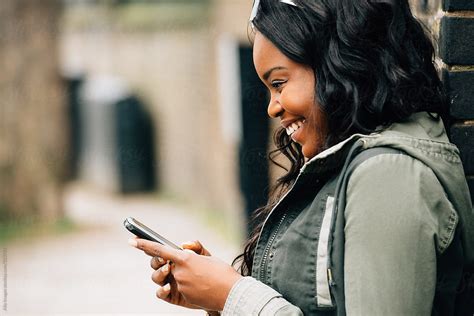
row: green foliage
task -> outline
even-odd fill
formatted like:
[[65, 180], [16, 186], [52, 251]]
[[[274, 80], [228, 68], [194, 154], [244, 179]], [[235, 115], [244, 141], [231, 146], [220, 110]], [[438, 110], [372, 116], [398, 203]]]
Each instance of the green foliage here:
[[227, 215], [225, 211], [221, 210], [213, 210], [206, 208], [199, 208], [196, 213], [198, 214], [198, 219], [202, 222], [208, 227], [213, 230], [221, 236], [227, 241], [238, 246], [241, 242], [242, 236], [242, 231], [243, 227], [236, 225], [236, 220], [231, 218]]
[[109, 7], [97, 5], [95, 6], [72, 6], [65, 11], [64, 19], [65, 25], [69, 28], [77, 30], [116, 30], [124, 32], [151, 32], [160, 31], [169, 32], [184, 29], [205, 27], [209, 23], [210, 15], [210, 6], [208, 1], [164, 1], [155, 3], [141, 2], [133, 2]]
[[199, 27], [207, 24], [208, 18], [208, 8], [199, 3], [178, 4], [168, 3], [158, 5], [132, 4], [119, 7], [115, 12], [115, 20], [118, 28], [126, 30], [151, 31], [156, 30], [172, 31], [178, 29]]
[[[9, 220], [10, 215], [6, 206], [0, 201], [0, 224], [5, 222]], [[1, 230], [0, 232], [1, 234]]]
[[38, 238], [53, 235], [59, 235], [71, 232], [77, 230], [79, 227], [68, 218], [64, 218], [51, 222], [44, 222], [32, 217], [14, 220], [10, 219], [6, 221], [0, 222], [0, 246], [14, 240]]

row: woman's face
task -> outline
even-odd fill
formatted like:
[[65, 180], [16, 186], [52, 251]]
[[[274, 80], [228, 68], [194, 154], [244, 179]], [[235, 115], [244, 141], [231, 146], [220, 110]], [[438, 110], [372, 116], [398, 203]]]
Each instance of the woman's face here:
[[253, 50], [253, 57], [256, 70], [260, 78], [270, 91], [271, 97], [268, 107], [268, 115], [273, 118], [280, 117], [281, 123], [293, 140], [302, 146], [303, 155], [307, 158], [312, 158], [322, 150], [327, 129], [326, 122], [324, 115], [316, 103], [315, 92], [315, 79], [314, 72], [311, 68], [293, 61], [287, 57], [265, 37], [260, 32], [256, 32]]

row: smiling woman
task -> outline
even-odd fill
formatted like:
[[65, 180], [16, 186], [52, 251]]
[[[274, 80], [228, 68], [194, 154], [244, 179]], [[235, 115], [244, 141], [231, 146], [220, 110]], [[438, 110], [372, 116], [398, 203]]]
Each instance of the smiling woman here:
[[132, 244], [152, 256], [162, 257], [167, 260], [153, 259], [154, 281], [159, 285], [157, 297], [172, 303], [230, 315], [453, 315], [456, 311], [456, 290], [462, 279], [463, 267], [474, 262], [474, 215], [458, 149], [449, 142], [442, 118], [447, 113], [441, 86], [433, 61], [434, 48], [419, 22], [412, 16], [407, 0], [317, 0], [256, 0], [250, 17], [254, 32], [254, 60], [257, 73], [272, 95], [267, 109], [270, 117], [279, 119], [281, 124], [274, 137], [277, 149], [269, 155], [284, 154], [291, 166], [277, 182], [267, 205], [255, 211], [255, 228], [242, 253], [233, 263], [240, 265], [238, 273], [228, 265], [214, 258], [198, 243], [182, 247], [192, 251], [172, 251], [154, 243], [137, 240]]

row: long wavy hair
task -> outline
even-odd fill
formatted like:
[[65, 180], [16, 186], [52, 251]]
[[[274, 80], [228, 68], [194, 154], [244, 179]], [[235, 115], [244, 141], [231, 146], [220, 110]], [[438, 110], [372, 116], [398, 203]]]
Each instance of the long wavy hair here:
[[[293, 61], [311, 67], [315, 75], [315, 92], [317, 103], [327, 119], [328, 132], [325, 147], [331, 146], [355, 133], [371, 133], [377, 129], [405, 119], [415, 112], [425, 111], [438, 114], [444, 118], [447, 114], [443, 88], [434, 63], [434, 48], [430, 37], [421, 23], [413, 17], [407, 0], [295, 0], [297, 7], [282, 3], [278, 0], [261, 0], [259, 10], [253, 22], [255, 28], [267, 38], [284, 54]], [[284, 175], [279, 178], [271, 191], [268, 204], [254, 212], [255, 228], [245, 246], [244, 252], [234, 260], [234, 264], [241, 262], [240, 271], [243, 275], [251, 275], [254, 252], [264, 220], [278, 200], [288, 190], [305, 161], [300, 147], [288, 137], [284, 129], [280, 128], [275, 132], [274, 139], [277, 149], [269, 153], [269, 159], [275, 163], [275, 156], [282, 154], [289, 160], [289, 167]]]

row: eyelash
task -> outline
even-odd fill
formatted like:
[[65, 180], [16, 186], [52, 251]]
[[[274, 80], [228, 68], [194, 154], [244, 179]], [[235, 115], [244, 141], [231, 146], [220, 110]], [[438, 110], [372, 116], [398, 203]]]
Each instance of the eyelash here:
[[276, 81], [272, 81], [271, 84], [272, 88], [276, 89], [280, 89], [283, 84], [287, 82], [283, 80], [274, 80]]

